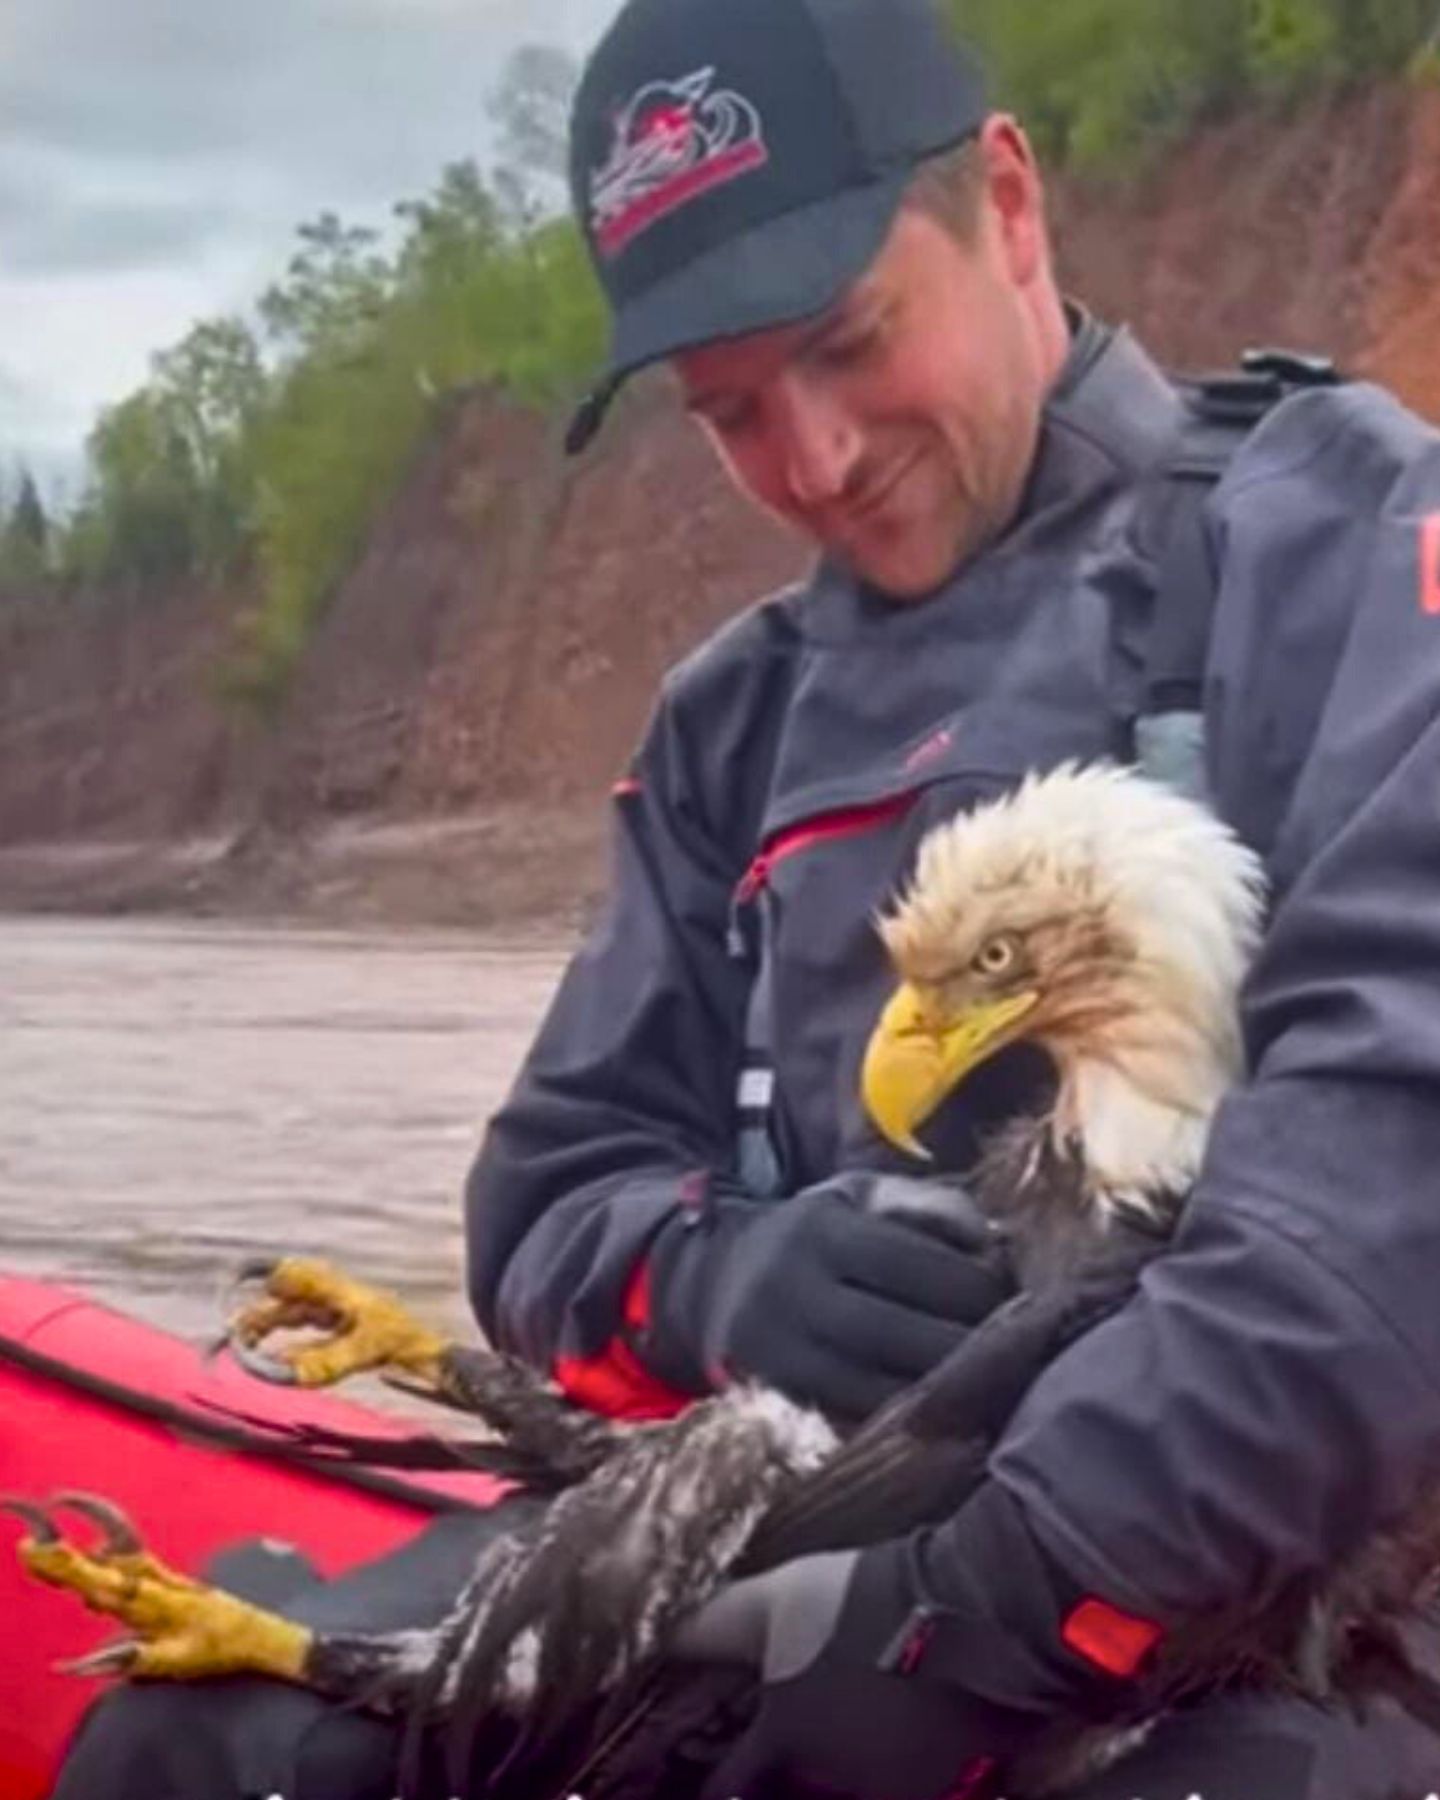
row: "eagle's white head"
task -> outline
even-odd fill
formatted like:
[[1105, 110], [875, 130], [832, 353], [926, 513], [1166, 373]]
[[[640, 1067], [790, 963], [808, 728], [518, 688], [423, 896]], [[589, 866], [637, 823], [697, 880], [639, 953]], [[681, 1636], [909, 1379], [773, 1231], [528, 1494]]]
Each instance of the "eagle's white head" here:
[[1050, 1127], [1058, 1141], [1079, 1141], [1096, 1197], [1141, 1204], [1147, 1192], [1184, 1190], [1195, 1177], [1213, 1107], [1241, 1067], [1236, 995], [1259, 937], [1265, 886], [1259, 861], [1204, 807], [1137, 774], [1111, 766], [1064, 766], [932, 831], [921, 844], [913, 880], [879, 928], [901, 980], [867, 1048], [862, 1083], [867, 1110], [886, 1138], [913, 1154], [925, 1155], [913, 1133], [969, 1071], [1003, 1047], [1024, 1040], [1039, 1044], [1056, 1063], [1060, 1084]]

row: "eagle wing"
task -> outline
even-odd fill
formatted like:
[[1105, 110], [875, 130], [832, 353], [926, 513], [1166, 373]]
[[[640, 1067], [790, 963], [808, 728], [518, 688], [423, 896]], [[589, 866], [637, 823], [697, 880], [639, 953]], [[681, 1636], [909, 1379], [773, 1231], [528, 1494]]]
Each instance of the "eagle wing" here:
[[935, 1370], [895, 1398], [843, 1444], [818, 1470], [787, 1485], [766, 1510], [743, 1553], [735, 1574], [754, 1574], [799, 1556], [833, 1549], [861, 1547], [943, 1519], [962, 1505], [983, 1477], [989, 1454], [1033, 1381], [1067, 1345], [1120, 1307], [1133, 1291], [1143, 1267], [1164, 1244], [1153, 1232], [1117, 1222], [1085, 1254], [1079, 1266], [1053, 1285], [1016, 1295], [974, 1330]]

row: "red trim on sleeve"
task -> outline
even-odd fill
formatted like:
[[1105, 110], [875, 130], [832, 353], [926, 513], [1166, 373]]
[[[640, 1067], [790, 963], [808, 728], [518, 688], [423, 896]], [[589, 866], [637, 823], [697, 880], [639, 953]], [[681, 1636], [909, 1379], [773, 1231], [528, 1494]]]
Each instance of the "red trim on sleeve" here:
[[1105, 1601], [1091, 1597], [1075, 1605], [1061, 1628], [1062, 1639], [1068, 1648], [1108, 1674], [1124, 1678], [1132, 1677], [1164, 1635], [1162, 1628], [1153, 1622], [1124, 1612]]
[[983, 1800], [996, 1794], [995, 1780], [998, 1776], [1000, 1765], [992, 1756], [982, 1756], [969, 1763], [961, 1773], [957, 1785], [944, 1796], [944, 1800]]
[[636, 796], [643, 792], [643, 784], [638, 778], [630, 777], [616, 781], [612, 786], [612, 796], [617, 799]]
[[665, 1419], [675, 1416], [691, 1403], [691, 1397], [675, 1393], [650, 1374], [621, 1339], [617, 1338], [596, 1358], [557, 1357], [553, 1371], [556, 1382], [571, 1399], [593, 1411], [614, 1418], [636, 1421]]
[[[617, 1335], [597, 1357], [557, 1357], [553, 1370], [554, 1380], [572, 1400], [604, 1416], [633, 1421], [658, 1420], [675, 1416], [691, 1404], [694, 1397], [678, 1393], [652, 1375], [640, 1361], [622, 1335]], [[627, 1286], [621, 1309], [627, 1331], [642, 1331], [650, 1321], [650, 1275], [648, 1263], [640, 1263]]]
[[1421, 610], [1428, 615], [1440, 615], [1440, 511], [1429, 515], [1421, 521], [1419, 530], [1420, 580], [1419, 594]]

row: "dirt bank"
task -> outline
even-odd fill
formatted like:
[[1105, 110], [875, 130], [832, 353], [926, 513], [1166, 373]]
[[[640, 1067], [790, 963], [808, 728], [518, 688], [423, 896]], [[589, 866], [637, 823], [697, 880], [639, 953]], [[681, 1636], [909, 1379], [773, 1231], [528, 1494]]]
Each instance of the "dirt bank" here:
[[[601, 876], [605, 792], [633, 743], [659, 672], [728, 613], [802, 567], [802, 548], [735, 500], [656, 379], [626, 400], [597, 455], [567, 466], [555, 423], [478, 392], [454, 401], [334, 600], [280, 719], [265, 728], [239, 723], [218, 697], [215, 676], [244, 594], [177, 594], [110, 609], [0, 607], [0, 904], [98, 908], [176, 906], [360, 920], [403, 918], [449, 923], [578, 916]], [[1242, 118], [1204, 134], [1147, 182], [1105, 194], [1069, 189], [1057, 194], [1057, 230], [1068, 284], [1106, 316], [1126, 319], [1167, 360], [1190, 367], [1227, 362], [1246, 344], [1268, 341], [1331, 351], [1440, 418], [1440, 94], [1389, 87], [1315, 106], [1294, 119]]]

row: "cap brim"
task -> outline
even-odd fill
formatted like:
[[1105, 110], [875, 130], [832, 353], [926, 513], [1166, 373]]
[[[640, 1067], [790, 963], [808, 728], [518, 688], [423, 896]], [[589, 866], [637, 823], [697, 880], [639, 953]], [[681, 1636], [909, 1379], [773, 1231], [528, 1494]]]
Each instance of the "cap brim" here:
[[730, 239], [624, 305], [615, 321], [609, 370], [575, 415], [566, 442], [572, 453], [584, 448], [598, 430], [609, 403], [625, 378], [645, 366], [697, 346], [795, 322], [824, 311], [862, 274], [883, 244], [914, 171], [907, 167], [889, 176], [782, 214]]

